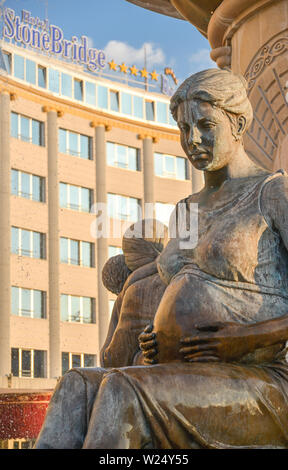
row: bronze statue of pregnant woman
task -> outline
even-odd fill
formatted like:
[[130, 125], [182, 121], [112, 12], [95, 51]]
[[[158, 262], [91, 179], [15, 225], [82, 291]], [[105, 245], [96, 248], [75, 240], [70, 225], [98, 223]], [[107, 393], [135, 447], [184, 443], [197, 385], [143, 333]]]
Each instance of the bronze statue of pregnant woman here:
[[[182, 146], [190, 162], [205, 174], [205, 186], [200, 192], [184, 199], [189, 214], [190, 203], [198, 203], [198, 242], [195, 248], [183, 248], [179, 237], [171, 239], [157, 259], [158, 272], [163, 282], [167, 285], [153, 321], [139, 337], [142, 356], [136, 365], [106, 369], [94, 369], [87, 373], [86, 386], [93, 390], [86, 413], [78, 409], [78, 418], [82, 423], [82, 433], [77, 442], [65, 442], [65, 422], [62, 428], [53, 414], [52, 404], [35, 448], [55, 447], [111, 448], [160, 448], [164, 449], [219, 448], [288, 448], [288, 367], [285, 348], [288, 335], [288, 177], [281, 171], [271, 174], [255, 165], [245, 153], [242, 137], [252, 121], [252, 111], [243, 78], [225, 70], [210, 69], [191, 76], [179, 87], [171, 101], [171, 109], [180, 129]], [[73, 395], [79, 393], [68, 371], [72, 390], [64, 387], [65, 375], [56, 393], [55, 406], [62, 406], [65, 400], [67, 415], [73, 408]], [[58, 439], [49, 438], [54, 433]]]

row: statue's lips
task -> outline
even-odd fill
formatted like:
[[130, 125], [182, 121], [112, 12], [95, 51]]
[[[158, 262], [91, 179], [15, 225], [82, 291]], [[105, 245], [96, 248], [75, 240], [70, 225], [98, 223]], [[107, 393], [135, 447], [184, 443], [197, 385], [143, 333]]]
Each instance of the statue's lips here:
[[202, 153], [195, 153], [190, 155], [191, 160], [194, 162], [201, 160], [208, 160], [209, 158], [209, 157], [208, 153], [204, 152], [200, 152]]

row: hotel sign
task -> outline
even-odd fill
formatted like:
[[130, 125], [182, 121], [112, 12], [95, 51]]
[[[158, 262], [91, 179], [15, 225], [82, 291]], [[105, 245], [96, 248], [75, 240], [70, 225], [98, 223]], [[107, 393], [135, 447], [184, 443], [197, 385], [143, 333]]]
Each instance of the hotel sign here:
[[89, 71], [94, 72], [105, 67], [106, 63], [106, 57], [104, 51], [94, 48], [88, 47], [88, 38], [85, 36], [81, 36], [80, 43], [75, 35], [69, 40], [65, 39], [63, 31], [57, 26], [48, 23], [48, 19], [44, 21], [37, 17], [33, 17], [30, 12], [26, 10], [22, 10], [21, 18], [15, 14], [15, 11], [10, 8], [5, 8], [3, 15], [4, 20], [3, 33], [4, 37], [24, 44], [39, 51], [48, 52], [72, 61], [79, 64], [86, 65]]

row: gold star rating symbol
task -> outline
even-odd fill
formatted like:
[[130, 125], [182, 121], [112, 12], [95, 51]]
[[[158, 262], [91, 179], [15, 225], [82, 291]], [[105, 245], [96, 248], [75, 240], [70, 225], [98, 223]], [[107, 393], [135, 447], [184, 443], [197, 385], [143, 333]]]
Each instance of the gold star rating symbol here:
[[137, 76], [138, 70], [134, 64], [131, 68], [130, 66], [131, 75]]
[[112, 58], [112, 61], [108, 62], [109, 66], [111, 70], [117, 71], [117, 65]]
[[153, 72], [150, 73], [152, 81], [153, 80], [158, 81], [158, 77], [159, 73], [158, 75], [154, 69]]
[[123, 64], [119, 65], [120, 71], [121, 72], [125, 73], [126, 75], [127, 73], [128, 68], [125, 63], [121, 63]]
[[145, 67], [141, 70], [140, 69], [141, 77], [144, 78], [148, 78], [148, 72]]

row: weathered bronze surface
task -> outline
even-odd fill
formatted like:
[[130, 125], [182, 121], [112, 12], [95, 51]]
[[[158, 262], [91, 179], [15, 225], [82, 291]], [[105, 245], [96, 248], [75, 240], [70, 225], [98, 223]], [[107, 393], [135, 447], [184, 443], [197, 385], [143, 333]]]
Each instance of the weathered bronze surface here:
[[[183, 248], [181, 232], [169, 241], [162, 251], [133, 271], [128, 277], [116, 303], [107, 340], [102, 353], [102, 369], [75, 369], [65, 374], [54, 393], [36, 448], [163, 448], [288, 448], [288, 365], [286, 359], [286, 343], [288, 331], [288, 179], [284, 171], [272, 174], [256, 166], [245, 153], [242, 138], [252, 120], [252, 110], [246, 92], [243, 78], [224, 70], [211, 69], [195, 74], [182, 84], [171, 100], [171, 109], [180, 129], [182, 145], [192, 165], [205, 172], [205, 187], [198, 193], [184, 199], [188, 228], [190, 203], [198, 203], [198, 243], [194, 248]], [[148, 325], [139, 337], [140, 350], [135, 340], [142, 326], [142, 315]]]

